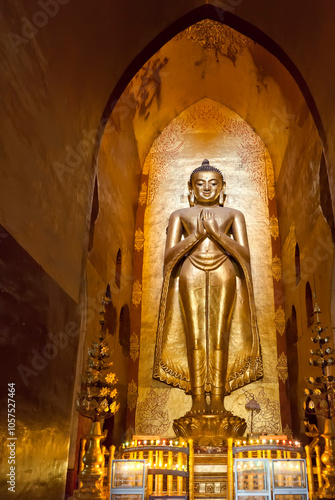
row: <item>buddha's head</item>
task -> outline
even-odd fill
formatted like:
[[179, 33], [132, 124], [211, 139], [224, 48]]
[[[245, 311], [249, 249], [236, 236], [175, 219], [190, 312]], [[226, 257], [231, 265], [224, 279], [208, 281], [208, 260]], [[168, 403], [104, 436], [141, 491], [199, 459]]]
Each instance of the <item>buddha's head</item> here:
[[195, 203], [201, 205], [209, 206], [218, 204], [223, 206], [224, 202], [224, 193], [226, 184], [220, 170], [210, 165], [208, 160], [204, 159], [200, 167], [196, 168], [191, 174], [189, 183], [188, 184], [190, 194], [189, 197], [190, 204], [192, 207]]

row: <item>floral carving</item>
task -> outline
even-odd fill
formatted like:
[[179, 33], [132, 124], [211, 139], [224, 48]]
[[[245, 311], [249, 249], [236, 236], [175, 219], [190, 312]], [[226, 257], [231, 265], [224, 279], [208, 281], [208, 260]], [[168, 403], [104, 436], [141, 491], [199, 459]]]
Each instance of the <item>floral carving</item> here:
[[138, 388], [136, 383], [133, 378], [132, 380], [128, 385], [127, 401], [127, 405], [130, 411], [132, 411], [135, 409], [138, 396]]
[[135, 243], [134, 247], [137, 252], [139, 252], [143, 249], [145, 240], [143, 231], [139, 228], [135, 230]]
[[287, 425], [289, 424], [287, 424], [284, 429], [283, 432], [284, 435], [286, 435], [288, 439], [293, 439], [293, 432], [289, 426]]
[[184, 145], [183, 135], [195, 130], [199, 131], [220, 130], [233, 137], [236, 145], [235, 149], [241, 160], [241, 163], [254, 183], [256, 191], [262, 200], [267, 204], [267, 198], [274, 199], [274, 176], [271, 158], [261, 139], [244, 120], [226, 115], [219, 106], [208, 99], [204, 99], [197, 104], [191, 107], [184, 116], [175, 118], [163, 131], [155, 141], [144, 162], [143, 173], [149, 176], [149, 183], [147, 201], [148, 206], [152, 203], [161, 182], [165, 180], [170, 166], [177, 158]]
[[284, 384], [288, 378], [288, 377], [287, 356], [286, 356], [284, 352], [279, 356], [276, 369], [277, 368], [279, 378]]
[[206, 19], [194, 24], [180, 33], [174, 39], [179, 40], [185, 38], [193, 41], [200, 45], [201, 49], [205, 51], [215, 51], [217, 61], [219, 54], [230, 58], [235, 65], [237, 58], [244, 52], [251, 42], [248, 38], [231, 28], [219, 22], [207, 19]]
[[139, 341], [139, 337], [136, 333], [132, 333], [130, 337], [130, 355], [131, 359], [135, 362], [138, 359], [139, 355], [140, 345]]
[[273, 259], [272, 264], [272, 274], [274, 279], [278, 282], [281, 278], [281, 261], [279, 257], [277, 256], [276, 255]]
[[142, 207], [146, 202], [147, 198], [147, 185], [144, 181], [144, 183], [142, 183], [140, 192], [139, 197], [139, 203]]
[[137, 280], [136, 280], [133, 286], [132, 298], [132, 302], [135, 306], [136, 307], [141, 303], [142, 297], [142, 287], [141, 283]]
[[269, 226], [271, 235], [274, 240], [276, 240], [279, 236], [279, 231], [278, 218], [274, 215], [272, 215], [269, 220]]
[[137, 406], [136, 419], [136, 427], [137, 433], [145, 435], [164, 435], [167, 431], [170, 425], [169, 412], [168, 414], [167, 404], [170, 392], [169, 390], [164, 390], [156, 391], [151, 388], [146, 398], [143, 402], [139, 402]]
[[285, 330], [285, 313], [282, 307], [283, 306], [279, 306], [276, 311], [275, 318], [275, 323], [277, 332], [282, 336], [284, 334]]

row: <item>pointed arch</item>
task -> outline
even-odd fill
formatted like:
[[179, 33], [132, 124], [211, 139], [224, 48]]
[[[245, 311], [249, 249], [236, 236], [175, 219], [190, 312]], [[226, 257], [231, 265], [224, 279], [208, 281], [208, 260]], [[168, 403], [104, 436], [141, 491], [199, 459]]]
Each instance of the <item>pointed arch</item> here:
[[177, 34], [194, 24], [204, 19], [208, 19], [225, 24], [251, 39], [260, 45], [277, 58], [280, 62], [288, 71], [294, 79], [305, 99], [308, 107], [312, 115], [326, 154], [328, 150], [326, 136], [319, 112], [311, 92], [306, 82], [301, 73], [290, 57], [286, 53], [276, 42], [261, 30], [254, 25], [231, 12], [228, 12], [216, 6], [206, 4], [196, 8], [172, 23], [153, 39], [146, 46], [133, 60], [128, 66], [113, 89], [103, 112], [96, 140], [94, 157], [94, 163], [96, 162], [101, 140], [105, 127], [112, 112], [122, 93], [135, 75], [146, 62], [162, 47]]

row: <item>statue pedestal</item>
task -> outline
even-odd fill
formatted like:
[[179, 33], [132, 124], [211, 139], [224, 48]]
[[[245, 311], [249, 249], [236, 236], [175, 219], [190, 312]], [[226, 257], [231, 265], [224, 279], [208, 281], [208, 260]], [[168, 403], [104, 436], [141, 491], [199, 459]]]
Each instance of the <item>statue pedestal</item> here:
[[210, 446], [208, 445], [218, 446], [225, 443], [228, 437], [240, 437], [244, 434], [247, 424], [244, 419], [233, 415], [228, 412], [221, 414], [194, 414], [190, 413], [178, 419], [174, 420], [173, 426], [176, 436], [193, 438], [195, 444]]

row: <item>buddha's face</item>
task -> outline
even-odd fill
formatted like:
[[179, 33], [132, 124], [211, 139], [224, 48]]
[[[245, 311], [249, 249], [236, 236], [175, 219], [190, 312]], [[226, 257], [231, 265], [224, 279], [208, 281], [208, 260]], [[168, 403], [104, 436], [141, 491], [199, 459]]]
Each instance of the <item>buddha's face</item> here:
[[199, 204], [204, 205], [212, 205], [217, 203], [219, 198], [220, 193], [224, 187], [223, 184], [221, 175], [219, 173], [210, 171], [206, 172], [200, 172], [193, 173], [192, 180], [192, 184], [191, 189], [193, 190], [195, 198]]

